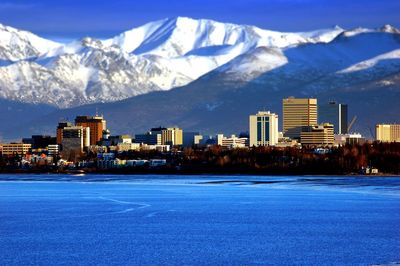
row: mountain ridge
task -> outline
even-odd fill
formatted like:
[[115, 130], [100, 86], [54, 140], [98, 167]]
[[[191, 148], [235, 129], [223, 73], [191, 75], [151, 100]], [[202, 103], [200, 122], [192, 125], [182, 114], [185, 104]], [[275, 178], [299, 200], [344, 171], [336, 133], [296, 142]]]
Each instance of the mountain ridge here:
[[180, 17], [152, 22], [124, 32], [110, 39], [102, 40], [86, 37], [68, 44], [62, 44], [46, 40], [26, 31], [22, 31], [6, 26], [1, 26], [0, 30], [13, 33], [13, 37], [5, 38], [3, 33], [0, 40], [0, 98], [36, 104], [49, 104], [59, 108], [65, 108], [99, 102], [112, 102], [155, 91], [169, 90], [175, 87], [183, 86], [233, 60], [240, 55], [248, 53], [260, 47], [288, 49], [293, 46], [308, 44], [329, 43], [345, 32], [352, 36], [364, 31], [372, 32], [385, 31], [397, 34], [398, 30], [390, 25], [374, 30], [346, 31], [339, 27], [308, 32], [288, 33], [265, 30], [254, 26], [225, 23], [204, 19], [196, 20], [184, 17]]

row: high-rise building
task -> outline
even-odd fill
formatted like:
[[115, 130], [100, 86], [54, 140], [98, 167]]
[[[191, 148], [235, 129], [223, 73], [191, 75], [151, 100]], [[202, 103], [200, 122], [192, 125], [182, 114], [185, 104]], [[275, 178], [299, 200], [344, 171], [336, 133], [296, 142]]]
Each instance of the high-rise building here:
[[293, 139], [300, 139], [301, 134], [303, 127], [308, 127], [313, 125], [317, 125], [317, 99], [308, 98], [304, 99], [290, 97], [283, 100], [283, 132], [285, 137], [289, 137]]
[[303, 145], [314, 146], [322, 146], [333, 145], [334, 143], [334, 127], [332, 124], [326, 123], [325, 124], [319, 125], [315, 125], [307, 127], [304, 127], [302, 132], [301, 133], [301, 144]]
[[256, 146], [261, 146], [276, 145], [278, 142], [278, 115], [274, 113], [259, 111], [257, 114], [249, 116], [249, 147]]
[[329, 123], [334, 125], [334, 133], [337, 134], [347, 134], [348, 120], [348, 108], [346, 104], [341, 104], [334, 102], [328, 102], [330, 103], [323, 104], [319, 104], [318, 107], [318, 123], [320, 124], [325, 123]]
[[400, 142], [400, 124], [377, 124], [376, 127], [376, 139], [377, 141], [388, 142]]
[[90, 127], [75, 126], [67, 127], [63, 128], [62, 149], [62, 157], [65, 159], [75, 161], [83, 151], [83, 147], [88, 147], [90, 144]]
[[106, 128], [106, 120], [104, 120], [103, 116], [77, 116], [75, 120], [75, 124], [76, 126], [89, 127], [90, 129], [90, 145], [97, 145], [98, 142], [102, 140], [103, 132]]
[[69, 122], [60, 122], [57, 127], [56, 138], [56, 142], [59, 146], [60, 145], [62, 144], [62, 140], [63, 130], [65, 127], [69, 127], [73, 126], [73, 124]]

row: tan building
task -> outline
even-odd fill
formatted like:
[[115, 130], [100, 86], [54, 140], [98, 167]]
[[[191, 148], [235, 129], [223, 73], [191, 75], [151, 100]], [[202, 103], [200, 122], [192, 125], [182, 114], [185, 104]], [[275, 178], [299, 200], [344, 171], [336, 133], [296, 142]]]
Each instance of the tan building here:
[[121, 143], [117, 144], [116, 149], [119, 152], [124, 152], [136, 150], [140, 150], [141, 146], [141, 144], [139, 143], [133, 143], [123, 142], [125, 143]]
[[168, 128], [163, 130], [162, 129], [161, 139], [162, 145], [165, 145], [178, 146], [183, 144], [183, 130], [179, 128]]
[[319, 124], [317, 123], [317, 99], [303, 99], [299, 99], [292, 97], [283, 100], [283, 132], [285, 137], [289, 137], [293, 139], [300, 139], [303, 127], [307, 127]]
[[377, 125], [376, 126], [376, 139], [377, 141], [388, 142], [400, 142], [400, 124], [379, 124]]
[[279, 137], [278, 126], [278, 115], [273, 113], [259, 111], [257, 114], [249, 116], [249, 147], [257, 146], [261, 146], [276, 145], [278, 142]]
[[302, 132], [301, 133], [301, 143], [302, 145], [311, 146], [324, 146], [333, 145], [334, 143], [334, 127], [332, 124], [324, 123], [326, 124], [317, 125], [306, 127], [304, 127]]
[[[152, 128], [149, 135], [157, 136], [159, 133], [161, 136], [161, 145], [164, 145], [179, 146], [183, 144], [183, 130], [179, 128], [166, 128], [160, 127], [158, 128]], [[136, 136], [137, 141], [141, 136]]]
[[0, 150], [3, 156], [9, 156], [18, 155], [23, 156], [27, 154], [30, 150], [31, 148], [31, 144], [17, 143], [12, 143], [8, 144], [0, 144]]
[[90, 129], [90, 145], [96, 145], [102, 138], [103, 134], [103, 130], [106, 130], [106, 120], [104, 120], [102, 116], [77, 116], [75, 120], [75, 124], [76, 126], [89, 127]]

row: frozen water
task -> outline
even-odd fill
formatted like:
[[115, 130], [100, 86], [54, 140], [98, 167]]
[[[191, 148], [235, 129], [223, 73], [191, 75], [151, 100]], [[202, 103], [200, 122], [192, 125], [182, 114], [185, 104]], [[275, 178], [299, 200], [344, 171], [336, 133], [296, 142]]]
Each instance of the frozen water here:
[[400, 178], [313, 177], [191, 176], [123, 176], [101, 175], [66, 176], [60, 175], [2, 175], [0, 185], [0, 265], [156, 265], [160, 264], [243, 265], [297, 264], [310, 265], [361, 265], [382, 264], [400, 261], [400, 192]]

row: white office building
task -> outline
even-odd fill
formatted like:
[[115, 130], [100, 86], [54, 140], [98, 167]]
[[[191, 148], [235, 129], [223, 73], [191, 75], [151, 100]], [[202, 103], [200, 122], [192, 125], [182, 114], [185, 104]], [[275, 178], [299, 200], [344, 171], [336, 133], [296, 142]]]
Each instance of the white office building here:
[[260, 111], [254, 115], [250, 115], [249, 120], [249, 147], [256, 146], [263, 146], [276, 145], [278, 142], [279, 133], [278, 132], [278, 115], [274, 113], [264, 111]]

